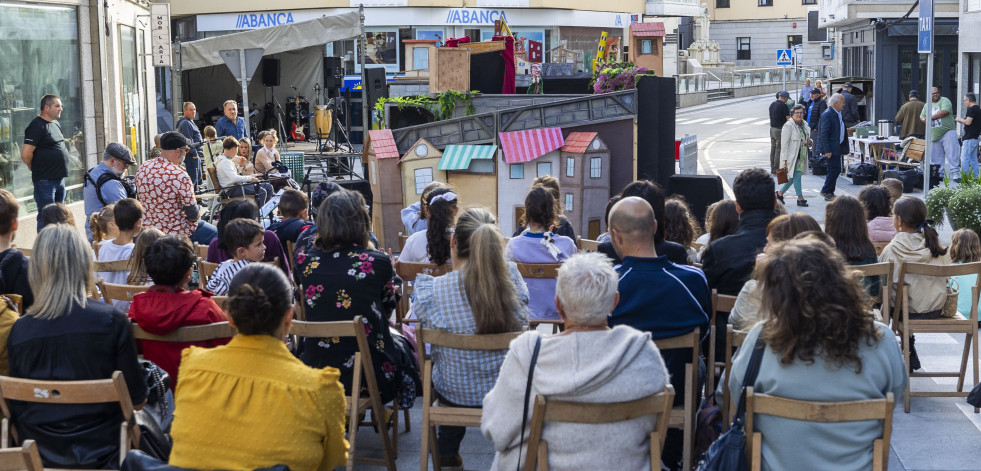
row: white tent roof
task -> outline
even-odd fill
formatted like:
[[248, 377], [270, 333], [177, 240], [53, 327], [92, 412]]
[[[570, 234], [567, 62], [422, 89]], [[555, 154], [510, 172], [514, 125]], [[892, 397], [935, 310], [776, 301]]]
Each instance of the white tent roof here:
[[358, 12], [349, 12], [307, 21], [236, 33], [184, 43], [181, 50], [181, 70], [188, 70], [225, 64], [219, 54], [219, 50], [261, 48], [265, 50], [264, 55], [274, 54], [356, 37], [360, 35], [360, 20]]

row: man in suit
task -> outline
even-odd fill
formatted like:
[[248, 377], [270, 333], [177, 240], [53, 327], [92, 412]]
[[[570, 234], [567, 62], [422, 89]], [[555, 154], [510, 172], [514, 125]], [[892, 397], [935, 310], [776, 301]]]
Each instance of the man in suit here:
[[848, 151], [848, 143], [845, 123], [842, 117], [842, 111], [845, 105], [845, 98], [840, 94], [836, 94], [828, 99], [828, 109], [822, 114], [819, 122], [817, 143], [818, 153], [828, 159], [828, 170], [825, 183], [821, 190], [821, 194], [827, 202], [834, 199], [837, 179], [841, 172], [841, 156]]

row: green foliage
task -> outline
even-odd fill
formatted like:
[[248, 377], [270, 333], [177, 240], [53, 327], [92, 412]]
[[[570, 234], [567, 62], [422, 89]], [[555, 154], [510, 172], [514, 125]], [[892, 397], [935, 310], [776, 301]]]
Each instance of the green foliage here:
[[629, 62], [609, 62], [597, 64], [590, 86], [596, 94], [607, 93], [624, 90], [634, 89], [640, 78], [647, 75], [652, 76], [656, 75], [653, 71], [649, 71], [646, 67], [638, 67]]
[[411, 106], [425, 109], [433, 113], [437, 120], [446, 120], [452, 118], [458, 101], [463, 102], [465, 107], [465, 115], [469, 116], [475, 114], [475, 108], [471, 98], [481, 92], [475, 90], [464, 93], [453, 90], [449, 90], [435, 96], [425, 95], [385, 98], [379, 98], [375, 104], [374, 108], [380, 122], [384, 124], [385, 108], [386, 103], [395, 104], [400, 111]]

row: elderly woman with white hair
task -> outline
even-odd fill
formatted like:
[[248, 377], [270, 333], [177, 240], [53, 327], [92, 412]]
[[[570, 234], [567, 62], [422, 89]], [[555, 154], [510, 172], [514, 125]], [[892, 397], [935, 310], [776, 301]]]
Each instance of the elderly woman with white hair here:
[[[536, 344], [540, 346], [528, 404], [539, 394], [555, 400], [595, 403], [630, 401], [661, 392], [668, 383], [668, 371], [649, 334], [627, 326], [607, 327], [607, 319], [619, 300], [617, 274], [609, 260], [600, 253], [577, 254], [564, 262], [559, 271], [556, 288], [556, 305], [566, 329], [557, 335], [543, 337], [536, 331], [527, 332], [512, 342], [495, 386], [484, 398], [482, 428], [484, 436], [494, 442], [496, 453], [492, 470], [512, 470], [524, 456], [519, 456], [522, 420], [521, 414], [529, 368]], [[597, 425], [557, 423], [546, 424], [541, 437], [549, 443], [549, 468], [554, 469], [609, 469], [614, 462], [618, 469], [650, 469], [650, 456], [644, 443], [655, 427], [654, 417], [643, 417], [627, 421]]]
[[[92, 283], [92, 258], [90, 246], [78, 230], [68, 224], [47, 225], [37, 236], [28, 268], [29, 283], [37, 301], [13, 325], [8, 339], [10, 375], [19, 378], [60, 381], [110, 379], [115, 371], [122, 371], [132, 404], [140, 409], [148, 394], [144, 373], [138, 362], [135, 343], [127, 316], [112, 306], [86, 297]], [[21, 440], [36, 440], [44, 467], [82, 469], [115, 469], [119, 463], [119, 424], [124, 420], [118, 404], [66, 405], [14, 402], [11, 406], [11, 414]]]

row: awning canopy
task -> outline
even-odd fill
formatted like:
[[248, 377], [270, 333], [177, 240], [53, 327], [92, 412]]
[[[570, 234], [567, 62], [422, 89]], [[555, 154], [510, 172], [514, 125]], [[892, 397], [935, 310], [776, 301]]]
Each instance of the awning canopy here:
[[477, 159], [493, 159], [498, 147], [495, 145], [448, 145], [443, 152], [442, 157], [438, 166], [439, 170], [464, 170], [468, 169], [472, 160]]
[[506, 163], [521, 163], [533, 160], [559, 148], [564, 145], [564, 139], [560, 128], [543, 128], [499, 133], [500, 142], [504, 151], [504, 155]]
[[266, 55], [304, 48], [356, 37], [360, 35], [360, 25], [358, 12], [349, 12], [307, 21], [259, 29], [188, 42], [181, 45], [181, 69], [188, 70], [225, 64], [219, 55], [220, 50], [263, 48]]

